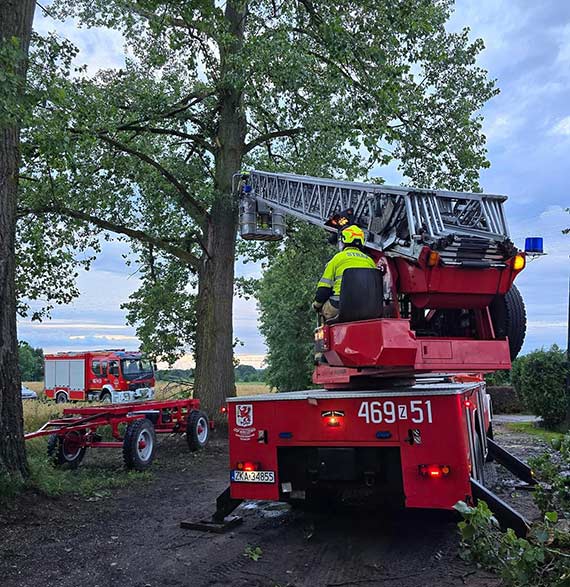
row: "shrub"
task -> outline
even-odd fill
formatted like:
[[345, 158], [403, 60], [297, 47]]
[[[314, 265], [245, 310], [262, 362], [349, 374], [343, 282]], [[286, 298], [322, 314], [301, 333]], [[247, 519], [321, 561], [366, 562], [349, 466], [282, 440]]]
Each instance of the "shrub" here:
[[525, 405], [535, 414], [542, 417], [547, 427], [554, 427], [565, 421], [570, 404], [566, 391], [566, 378], [568, 371], [568, 366], [565, 354], [558, 346], [554, 345], [548, 350], [541, 349], [526, 355], [520, 369], [520, 392]]
[[499, 414], [505, 414], [520, 413], [522, 410], [522, 403], [513, 386], [506, 386], [488, 386], [487, 391], [491, 397], [492, 402], [493, 412]]

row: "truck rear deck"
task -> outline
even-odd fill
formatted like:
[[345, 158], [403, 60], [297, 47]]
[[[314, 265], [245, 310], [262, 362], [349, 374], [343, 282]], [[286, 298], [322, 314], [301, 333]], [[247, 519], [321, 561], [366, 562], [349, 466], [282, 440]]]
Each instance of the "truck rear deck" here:
[[[401, 385], [366, 391], [338, 391], [314, 390], [233, 398], [228, 400], [230, 447], [231, 497], [235, 499], [258, 499], [288, 501], [318, 499], [328, 492], [340, 497], [357, 496], [399, 503], [409, 508], [430, 508], [451, 509], [458, 500], [471, 500], [470, 476], [478, 477], [485, 449], [485, 434], [478, 433], [489, 425], [482, 417], [486, 410], [477, 408], [487, 402], [483, 382], [455, 383], [440, 381]], [[477, 449], [482, 454], [478, 464]]]

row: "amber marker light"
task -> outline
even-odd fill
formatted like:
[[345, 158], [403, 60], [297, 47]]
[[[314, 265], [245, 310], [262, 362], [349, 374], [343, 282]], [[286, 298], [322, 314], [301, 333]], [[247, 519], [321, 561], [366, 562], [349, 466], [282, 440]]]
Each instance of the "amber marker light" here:
[[517, 254], [514, 258], [513, 263], [513, 269], [516, 271], [520, 271], [524, 268], [526, 264], [526, 260], [525, 256], [521, 254]]

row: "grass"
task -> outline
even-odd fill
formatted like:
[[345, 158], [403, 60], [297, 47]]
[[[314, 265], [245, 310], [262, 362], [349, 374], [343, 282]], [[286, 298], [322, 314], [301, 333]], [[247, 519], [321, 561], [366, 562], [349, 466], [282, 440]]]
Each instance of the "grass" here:
[[538, 437], [549, 443], [557, 439], [562, 439], [564, 435], [563, 433], [549, 430], [541, 427], [532, 422], [511, 422], [504, 425], [513, 432], [523, 433]]

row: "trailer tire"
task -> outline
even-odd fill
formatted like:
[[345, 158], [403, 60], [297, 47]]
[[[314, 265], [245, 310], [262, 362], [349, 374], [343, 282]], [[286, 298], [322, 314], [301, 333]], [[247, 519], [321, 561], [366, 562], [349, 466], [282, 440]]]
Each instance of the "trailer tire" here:
[[142, 418], [130, 423], [127, 427], [123, 441], [123, 457], [126, 468], [139, 471], [143, 471], [150, 467], [154, 458], [156, 446], [156, 435], [153, 424], [146, 418]]
[[203, 449], [207, 445], [209, 438], [209, 423], [207, 415], [203, 411], [192, 410], [188, 416], [186, 430], [186, 438], [190, 451], [195, 451]]
[[511, 362], [516, 358], [522, 347], [525, 338], [527, 321], [526, 320], [526, 312], [524, 302], [518, 288], [513, 284], [508, 292], [503, 296], [496, 296], [489, 307], [496, 338], [501, 338], [508, 337]]
[[48, 456], [55, 466], [62, 467], [66, 467], [70, 469], [76, 469], [80, 464], [85, 456], [86, 448], [79, 446], [77, 441], [81, 438], [81, 434], [75, 430], [62, 437], [54, 434], [49, 436], [47, 447]]

